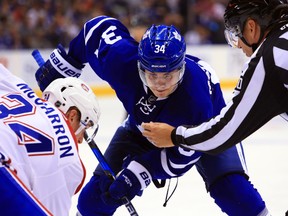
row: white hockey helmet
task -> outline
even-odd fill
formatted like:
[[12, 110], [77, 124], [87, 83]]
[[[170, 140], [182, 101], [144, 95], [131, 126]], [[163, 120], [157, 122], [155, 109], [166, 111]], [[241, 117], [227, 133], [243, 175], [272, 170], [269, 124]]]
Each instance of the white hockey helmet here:
[[100, 115], [100, 110], [97, 98], [90, 87], [84, 82], [80, 79], [72, 77], [65, 78], [59, 78], [50, 83], [44, 91], [43, 90], [42, 98], [52, 103], [64, 113], [66, 114], [70, 107], [74, 106], [78, 108], [81, 114], [81, 124], [86, 126], [90, 121], [90, 125], [94, 126], [94, 125], [98, 126], [98, 123]]

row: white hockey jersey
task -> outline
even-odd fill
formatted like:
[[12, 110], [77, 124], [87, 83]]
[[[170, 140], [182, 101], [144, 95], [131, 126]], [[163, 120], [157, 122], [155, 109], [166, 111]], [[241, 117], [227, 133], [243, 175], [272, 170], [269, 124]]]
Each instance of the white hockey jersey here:
[[51, 104], [40, 99], [25, 82], [8, 71], [4, 66], [0, 64], [0, 138], [0, 152], [3, 152], [12, 159], [11, 165], [17, 170], [18, 176], [48, 210], [49, 210], [56, 216], [68, 216], [71, 205], [71, 197], [78, 192], [84, 182], [85, 174], [85, 169], [78, 154], [78, 148], [76, 139], [73, 132], [71, 132], [64, 115], [55, 107]]

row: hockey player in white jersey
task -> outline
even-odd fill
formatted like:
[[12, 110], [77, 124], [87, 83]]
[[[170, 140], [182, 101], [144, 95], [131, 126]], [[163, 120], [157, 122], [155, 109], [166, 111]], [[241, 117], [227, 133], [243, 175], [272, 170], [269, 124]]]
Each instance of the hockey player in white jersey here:
[[82, 143], [84, 133], [87, 128], [97, 125], [100, 112], [97, 100], [91, 89], [83, 82], [79, 79], [75, 78], [58, 79], [53, 82], [47, 87], [43, 93], [44, 100], [38, 97], [24, 81], [11, 73], [2, 65], [0, 65], [0, 135], [1, 139], [0, 144], [0, 191], [1, 215], [41, 215], [68, 216], [71, 205], [71, 197], [81, 189], [85, 176], [85, 169], [78, 154], [78, 143]]

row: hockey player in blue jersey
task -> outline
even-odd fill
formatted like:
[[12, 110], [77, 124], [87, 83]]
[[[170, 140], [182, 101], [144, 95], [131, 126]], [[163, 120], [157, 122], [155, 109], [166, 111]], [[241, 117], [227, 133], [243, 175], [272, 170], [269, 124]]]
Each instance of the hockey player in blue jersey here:
[[141, 134], [141, 123], [153, 121], [165, 122], [175, 126], [183, 124], [196, 125], [218, 114], [221, 109], [225, 104], [217, 77], [213, 70], [208, 64], [196, 57], [186, 54], [186, 46], [183, 38], [175, 27], [162, 25], [156, 26], [154, 25], [147, 30], [139, 44], [131, 37], [126, 27], [116, 19], [105, 16], [100, 16], [86, 22], [80, 33], [70, 42], [68, 55], [61, 46], [54, 50], [46, 62], [36, 73], [36, 78], [42, 92], [51, 81], [60, 77], [72, 76], [79, 77], [84, 64], [88, 63], [99, 77], [108, 82], [115, 91], [119, 99], [128, 113], [128, 117], [116, 131], [104, 155], [115, 173], [119, 173], [115, 181], [110, 180], [104, 173], [100, 166], [97, 167], [92, 177], [80, 193], [77, 207], [82, 216], [101, 215], [112, 215], [122, 203], [121, 197], [125, 196], [131, 199], [142, 192], [154, 179], [168, 179], [180, 176], [187, 172], [194, 164], [204, 180], [207, 190], [216, 203], [226, 214], [244, 216], [269, 215], [264, 202], [258, 192], [249, 181], [241, 143], [216, 156], [207, 155], [177, 147], [163, 149], [157, 148]]
[[165, 123], [156, 122], [144, 123], [142, 125], [146, 130], [143, 131], [143, 135], [150, 138], [158, 147], [169, 147], [177, 145], [190, 149], [201, 151], [210, 154], [217, 154], [236, 144], [239, 140], [243, 140], [259, 129], [274, 117], [279, 115], [288, 121], [288, 63], [287, 59], [288, 35], [288, 0], [230, 0], [227, 5], [224, 15], [225, 31], [225, 36], [228, 44], [234, 48], [239, 48], [250, 58], [243, 66], [238, 82], [233, 92], [233, 97], [219, 115], [196, 127], [195, 125], [184, 125], [175, 127]]

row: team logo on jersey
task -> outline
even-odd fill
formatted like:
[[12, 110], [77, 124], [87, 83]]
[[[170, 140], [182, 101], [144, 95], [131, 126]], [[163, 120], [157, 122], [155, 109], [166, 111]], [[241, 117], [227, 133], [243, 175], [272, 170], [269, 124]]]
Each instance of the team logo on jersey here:
[[155, 96], [151, 95], [148, 99], [143, 98], [145, 97], [141, 97], [141, 99], [137, 102], [136, 106], [140, 106], [139, 108], [143, 114], [148, 115], [156, 108], [156, 107], [155, 103], [153, 106], [153, 104], [156, 100]]

